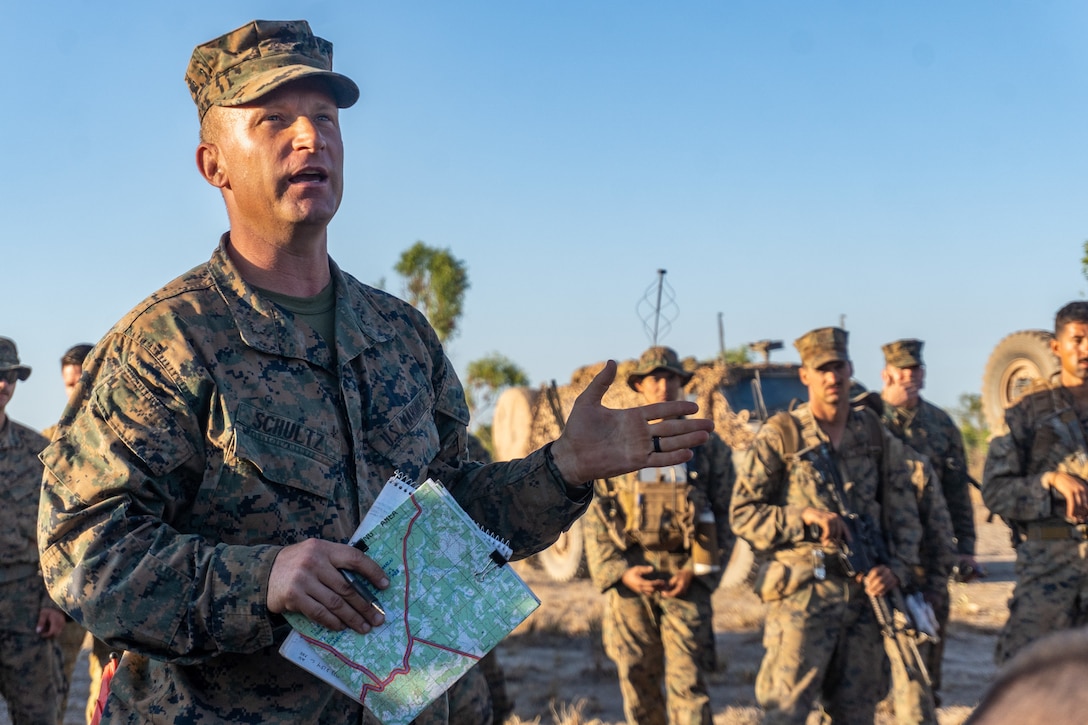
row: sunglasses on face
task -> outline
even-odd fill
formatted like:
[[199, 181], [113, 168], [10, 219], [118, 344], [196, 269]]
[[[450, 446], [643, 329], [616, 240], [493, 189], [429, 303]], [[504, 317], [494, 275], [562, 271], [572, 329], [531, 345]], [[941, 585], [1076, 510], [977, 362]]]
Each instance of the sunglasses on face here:
[[13, 384], [17, 381], [19, 374], [18, 370], [10, 370], [6, 371], [0, 372], [0, 380], [9, 384]]

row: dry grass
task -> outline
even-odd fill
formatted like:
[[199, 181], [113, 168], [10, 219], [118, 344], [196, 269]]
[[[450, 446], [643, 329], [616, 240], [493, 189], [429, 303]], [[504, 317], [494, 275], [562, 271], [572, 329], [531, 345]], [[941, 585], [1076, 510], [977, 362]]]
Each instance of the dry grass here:
[[[550, 706], [553, 725], [607, 725], [602, 721], [595, 718], [587, 719], [583, 714], [586, 704], [586, 700], [580, 700], [570, 703], [557, 703], [554, 699]], [[515, 715], [507, 719], [505, 725], [542, 725], [539, 716], [530, 721], [523, 721]]]

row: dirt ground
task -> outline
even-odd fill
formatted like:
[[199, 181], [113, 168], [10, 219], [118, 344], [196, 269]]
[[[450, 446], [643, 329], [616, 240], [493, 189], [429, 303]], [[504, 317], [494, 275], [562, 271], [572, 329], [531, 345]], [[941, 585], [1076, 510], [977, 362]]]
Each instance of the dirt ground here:
[[[515, 708], [511, 723], [623, 725], [623, 710], [615, 669], [604, 653], [599, 639], [603, 598], [586, 579], [564, 584], [552, 583], [526, 563], [518, 568], [542, 602], [540, 609], [498, 648]], [[1007, 601], [1012, 591], [1014, 554], [1009, 541], [1008, 529], [999, 521], [987, 523], [985, 509], [977, 505], [978, 556], [988, 571], [986, 579], [951, 586], [952, 610], [945, 656], [940, 719], [941, 725], [959, 725], [971, 713], [994, 674], [993, 649], [997, 633], [1007, 617]], [[716, 645], [722, 670], [711, 675], [711, 695], [715, 725], [746, 725], [762, 721], [752, 686], [764, 651], [761, 644], [762, 605], [752, 592], [736, 588], [718, 590], [714, 595]], [[876, 723], [892, 723], [889, 712], [880, 712]]]

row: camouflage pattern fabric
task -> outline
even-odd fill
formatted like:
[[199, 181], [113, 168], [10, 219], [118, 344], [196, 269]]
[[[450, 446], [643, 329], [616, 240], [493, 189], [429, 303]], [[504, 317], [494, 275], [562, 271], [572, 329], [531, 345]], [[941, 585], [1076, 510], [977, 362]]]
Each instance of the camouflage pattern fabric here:
[[[987, 507], [1010, 524], [1017, 539], [1016, 584], [1009, 605], [1009, 617], [999, 637], [994, 657], [998, 664], [1004, 663], [1029, 643], [1050, 632], [1088, 624], [1088, 566], [1085, 542], [1076, 540], [1081, 534], [1064, 520], [1065, 503], [1041, 483], [1043, 475], [1052, 471], [1068, 472], [1088, 481], [1088, 470], [1071, 425], [1085, 429], [1086, 421], [1077, 418], [1071, 394], [1059, 384], [1037, 381], [1005, 416], [1008, 432], [991, 440], [985, 467], [982, 494]], [[1032, 541], [1031, 531], [1047, 530], [1048, 538]], [[1057, 536], [1064, 530], [1067, 536]]]
[[[729, 500], [734, 476], [731, 453], [719, 437], [713, 433], [707, 443], [696, 449], [694, 458], [687, 464], [687, 477], [697, 509], [714, 512], [719, 546], [722, 550], [722, 571], [695, 577], [687, 592], [676, 598], [637, 595], [621, 584], [622, 575], [633, 566], [648, 564], [665, 573], [692, 568], [691, 551], [649, 551], [631, 540], [623, 541], [622, 549], [610, 524], [605, 498], [613, 487], [631, 486], [638, 474], [634, 472], [609, 483], [596, 482], [597, 496], [584, 523], [587, 564], [593, 583], [608, 595], [602, 628], [605, 650], [617, 666], [628, 723], [666, 723], [666, 704], [671, 725], [710, 723], [710, 707], [705, 673], [717, 669], [710, 596], [718, 585], [736, 539], [728, 525]], [[668, 698], [661, 699], [662, 686]]]
[[0, 691], [7, 703], [14, 723], [56, 723], [63, 706], [59, 697], [63, 686], [62, 656], [57, 638], [43, 639], [36, 631], [40, 611], [46, 607], [56, 607], [49, 598], [39, 569], [36, 540], [36, 525], [42, 469], [38, 454], [48, 442], [39, 434], [7, 417], [0, 431], [0, 479], [3, 483], [4, 505], [0, 507]]
[[484, 466], [465, 462], [467, 409], [462, 388], [434, 333], [421, 313], [396, 298], [361, 284], [330, 263], [336, 298], [336, 351], [330, 350], [315, 331], [247, 286], [225, 251], [227, 235], [209, 262], [180, 277], [139, 305], [110, 331], [84, 363], [84, 384], [61, 418], [56, 439], [42, 455], [46, 468], [39, 527], [42, 566], [52, 595], [99, 638], [125, 652], [112, 685], [105, 722], [357, 722], [363, 709], [280, 656], [276, 649], [288, 632], [285, 620], [266, 611], [267, 582], [273, 560], [282, 547], [312, 537], [345, 542], [395, 469], [412, 479], [438, 478], [481, 525], [509, 539], [518, 558], [549, 546], [589, 504], [590, 490], [576, 500], [542, 451], [521, 460]]
[[829, 576], [825, 581], [813, 581], [782, 598], [768, 602], [764, 624], [763, 645], [766, 652], [755, 682], [756, 699], [765, 712], [764, 725], [803, 725], [814, 707], [823, 707], [824, 721], [852, 725], [874, 722], [875, 708], [888, 683], [883, 669], [884, 645], [872, 609], [861, 585], [841, 578]]
[[[464, 674], [447, 692], [449, 707], [449, 725], [490, 725], [494, 722], [492, 702], [489, 685], [483, 668], [477, 663]], [[414, 725], [425, 725], [417, 718]]]
[[[948, 578], [956, 553], [973, 556], [975, 549], [975, 528], [962, 435], [946, 412], [922, 399], [915, 409], [906, 409], [885, 405], [883, 421], [891, 432], [911, 448], [924, 456], [933, 467], [937, 485], [926, 486], [934, 491], [922, 490], [919, 500], [919, 510], [926, 533], [921, 553], [925, 576], [923, 581], [916, 583], [934, 607], [941, 641], [921, 643], [919, 650], [927, 666], [935, 696], [941, 687], [944, 643], [950, 609], [948, 599]], [[893, 688], [897, 695], [897, 714], [912, 696], [903, 694], [900, 688], [906, 686], [893, 673]], [[916, 717], [906, 715], [898, 721], [905, 723], [921, 722]]]
[[956, 550], [962, 554], [974, 556], [976, 538], [973, 507], [970, 495], [971, 484], [968, 473], [962, 434], [947, 412], [921, 398], [917, 407], [911, 410], [885, 405], [884, 423], [900, 440], [928, 458], [936, 473], [949, 513], [955, 537]]
[[507, 690], [505, 672], [498, 657], [498, 649], [493, 649], [480, 660], [479, 666], [483, 673], [487, 683], [492, 705], [493, 718], [496, 725], [500, 725], [513, 713], [514, 703]]
[[711, 592], [697, 580], [682, 597], [666, 598], [657, 594], [641, 596], [620, 585], [607, 590], [602, 637], [605, 651], [617, 666], [627, 725], [710, 725], [712, 719], [706, 676], [712, 668], [710, 653], [703, 643], [713, 638], [712, 627]]
[[[731, 509], [732, 529], [766, 559], [756, 582], [757, 592], [768, 605], [764, 636], [766, 653], [756, 683], [756, 695], [769, 723], [802, 723], [819, 700], [834, 722], [870, 722], [884, 688], [879, 686], [884, 656], [882, 638], [861, 585], [847, 580], [834, 566], [839, 554], [837, 547], [822, 547], [807, 537], [801, 514], [806, 507], [838, 512], [825, 483], [809, 461], [787, 454], [782, 432], [775, 425], [763, 425], [737, 474]], [[836, 456], [843, 474], [845, 505], [853, 512], [867, 516], [880, 527], [891, 558], [888, 565], [901, 583], [912, 581], [919, 566], [919, 551], [923, 534], [917, 508], [917, 491], [924, 487], [923, 468], [910, 461], [902, 443], [883, 428], [870, 410], [851, 410]], [[828, 442], [805, 403], [792, 413], [800, 428], [799, 450]], [[815, 564], [819, 550], [826, 564], [826, 580], [818, 581]]]
[[[605, 508], [611, 488], [616, 489], [632, 485], [639, 473], [634, 472], [608, 482], [598, 481], [595, 485], [597, 495], [584, 522], [587, 564], [594, 584], [603, 592], [618, 585], [624, 573], [632, 566], [648, 564], [663, 572], [673, 572], [692, 567], [690, 550], [671, 552], [648, 551], [630, 540], [624, 541], [624, 548], [620, 547], [609, 532], [610, 513]], [[716, 434], [712, 433], [708, 442], [694, 450], [695, 456], [687, 465], [689, 483], [693, 486], [692, 495], [697, 510], [709, 510], [714, 513], [719, 547], [722, 551], [723, 570], [731, 555], [736, 537], [729, 525], [729, 505], [734, 479], [734, 469], [730, 450]], [[697, 578], [712, 592], [718, 587], [723, 571]]]

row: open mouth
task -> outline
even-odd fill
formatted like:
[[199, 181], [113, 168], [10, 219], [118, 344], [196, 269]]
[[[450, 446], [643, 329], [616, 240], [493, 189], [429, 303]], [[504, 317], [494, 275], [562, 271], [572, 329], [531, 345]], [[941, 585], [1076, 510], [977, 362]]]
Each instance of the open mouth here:
[[306, 169], [291, 177], [287, 180], [292, 184], [307, 183], [318, 183], [326, 181], [328, 177], [323, 171]]

